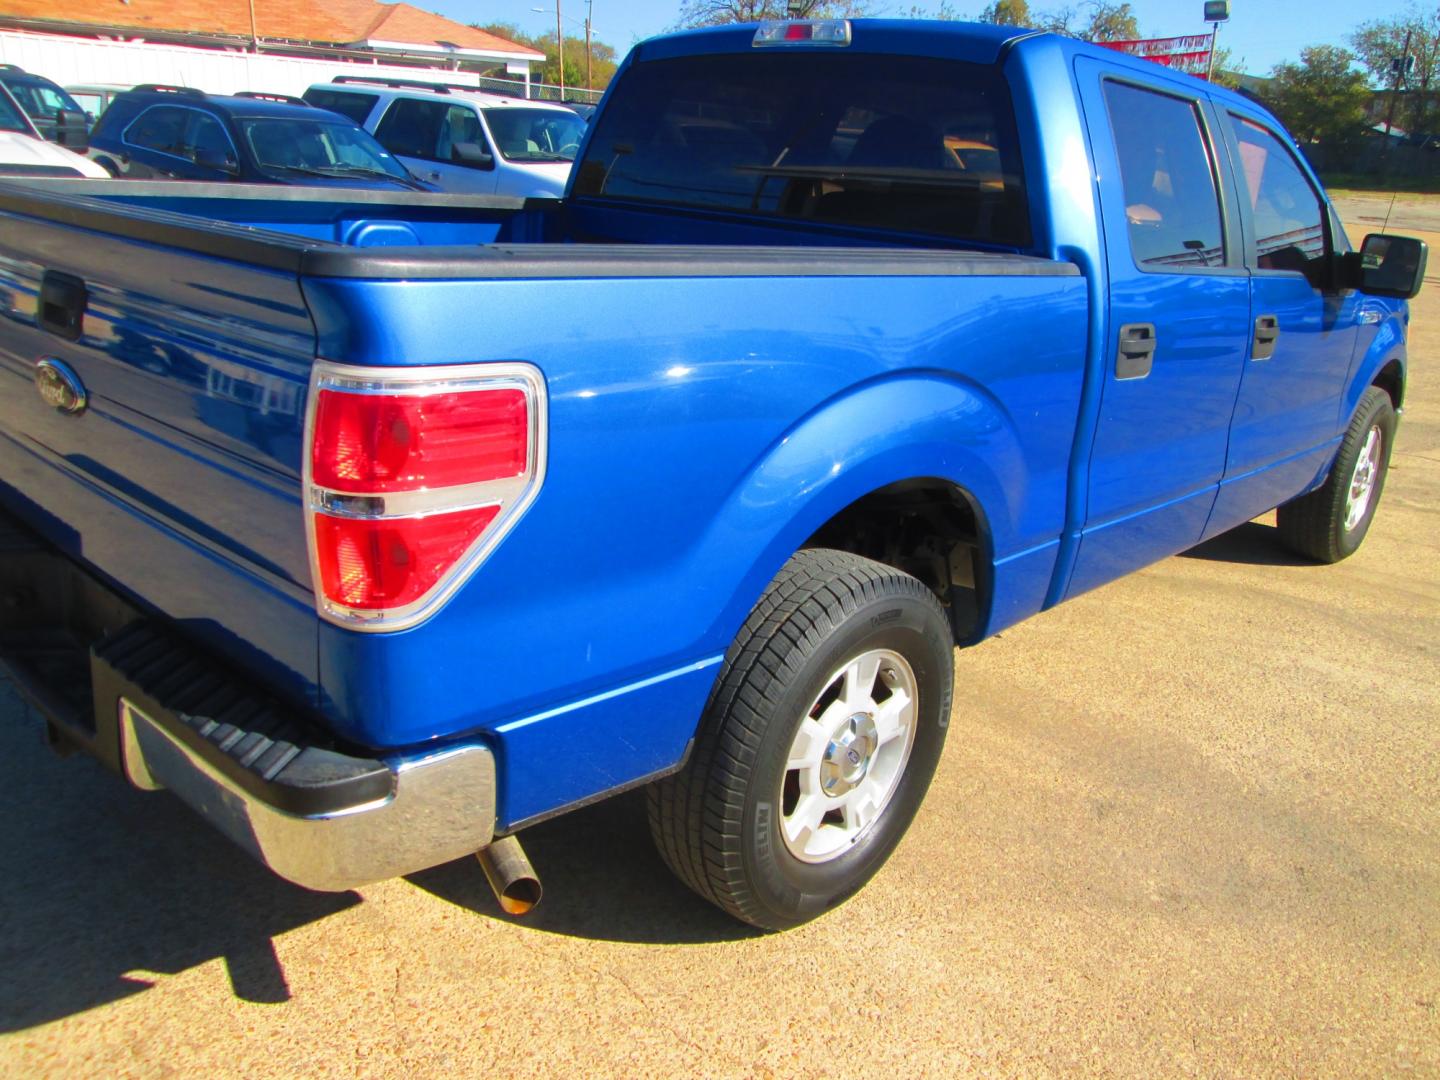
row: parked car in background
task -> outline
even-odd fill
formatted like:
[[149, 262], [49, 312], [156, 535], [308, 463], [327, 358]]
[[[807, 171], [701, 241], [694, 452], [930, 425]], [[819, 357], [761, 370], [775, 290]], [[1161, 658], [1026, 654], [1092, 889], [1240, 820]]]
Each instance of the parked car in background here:
[[573, 110], [562, 105], [485, 93], [465, 86], [376, 77], [340, 76], [330, 83], [312, 85], [303, 96], [311, 104], [346, 115], [375, 135], [377, 141], [418, 174], [448, 192], [521, 196], [558, 196], [563, 194], [586, 124]]
[[92, 128], [113, 99], [120, 94], [132, 88], [132, 84], [95, 83], [66, 86], [65, 90], [87, 115]]
[[76, 150], [84, 150], [90, 125], [84, 110], [64, 89], [50, 79], [26, 71], [17, 65], [0, 64], [0, 83], [11, 95], [35, 126], [41, 137]]
[[24, 112], [9, 91], [0, 86], [0, 175], [106, 178], [108, 174], [99, 166], [86, 157], [62, 146], [44, 140], [33, 122]]
[[198, 89], [147, 84], [116, 96], [91, 134], [90, 155], [113, 176], [131, 179], [172, 179], [430, 190], [367, 133], [348, 119], [295, 98], [248, 92], [233, 96], [212, 96]]

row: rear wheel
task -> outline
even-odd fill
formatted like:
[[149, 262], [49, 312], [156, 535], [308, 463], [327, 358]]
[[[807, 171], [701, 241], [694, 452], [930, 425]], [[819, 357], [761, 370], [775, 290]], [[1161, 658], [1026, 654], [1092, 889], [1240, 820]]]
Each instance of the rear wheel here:
[[1277, 508], [1277, 523], [1281, 539], [1296, 552], [1326, 563], [1335, 563], [1354, 553], [1362, 543], [1375, 514], [1385, 482], [1397, 421], [1389, 394], [1374, 385], [1366, 390], [1346, 432], [1326, 482], [1318, 489]]
[[663, 859], [688, 886], [737, 918], [766, 929], [783, 929], [805, 922], [847, 899], [883, 865], [915, 815], [938, 762], [950, 710], [953, 645], [948, 621], [933, 594], [918, 580], [882, 564], [839, 551], [809, 550], [794, 555], [768, 588], [728, 652], [686, 769], [652, 787], [648, 796], [651, 829]]

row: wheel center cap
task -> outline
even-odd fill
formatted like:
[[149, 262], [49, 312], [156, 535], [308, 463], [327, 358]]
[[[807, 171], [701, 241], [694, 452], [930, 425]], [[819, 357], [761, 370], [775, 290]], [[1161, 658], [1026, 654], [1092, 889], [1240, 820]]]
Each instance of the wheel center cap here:
[[865, 778], [878, 743], [878, 734], [873, 718], [867, 713], [856, 713], [842, 722], [832, 734], [821, 761], [820, 774], [822, 790], [831, 797], [838, 797], [850, 791]]

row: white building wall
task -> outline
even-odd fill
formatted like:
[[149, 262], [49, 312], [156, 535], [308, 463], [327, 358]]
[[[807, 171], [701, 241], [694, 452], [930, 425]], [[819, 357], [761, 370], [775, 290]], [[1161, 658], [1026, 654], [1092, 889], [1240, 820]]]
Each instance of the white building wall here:
[[104, 41], [16, 31], [0, 31], [0, 62], [14, 64], [63, 85], [114, 83], [128, 86], [143, 83], [156, 83], [193, 87], [217, 94], [230, 94], [244, 90], [300, 95], [310, 84], [329, 81], [335, 75], [384, 75], [478, 85], [478, 78], [474, 73], [376, 64], [274, 56], [139, 42]]

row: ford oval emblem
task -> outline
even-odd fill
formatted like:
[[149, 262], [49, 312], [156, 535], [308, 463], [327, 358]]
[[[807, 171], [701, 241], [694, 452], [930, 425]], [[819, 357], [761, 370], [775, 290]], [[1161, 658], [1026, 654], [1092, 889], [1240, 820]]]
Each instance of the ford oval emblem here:
[[83, 411], [87, 404], [86, 390], [78, 376], [65, 362], [51, 358], [43, 358], [36, 365], [34, 379], [38, 392], [47, 405], [67, 414], [77, 414]]

